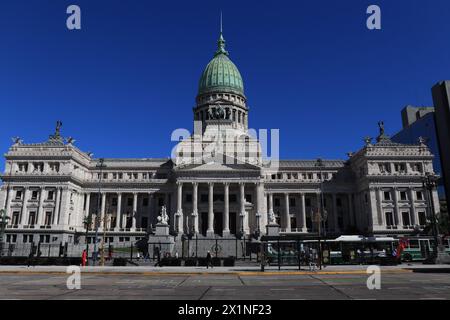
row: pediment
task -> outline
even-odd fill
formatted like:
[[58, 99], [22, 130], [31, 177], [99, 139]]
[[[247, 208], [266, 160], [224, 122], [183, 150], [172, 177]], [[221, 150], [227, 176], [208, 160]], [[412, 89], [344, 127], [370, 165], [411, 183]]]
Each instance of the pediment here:
[[[232, 158], [226, 157], [220, 156], [216, 158], [204, 159], [203, 163], [195, 164], [190, 164], [180, 165], [174, 168], [177, 170], [181, 170], [186, 171], [184, 170], [195, 171], [238, 171], [243, 170], [247, 171], [249, 170], [260, 171], [261, 169], [259, 166], [247, 163], [240, 163], [236, 161], [237, 160]], [[215, 159], [224, 159], [224, 161], [218, 161]]]

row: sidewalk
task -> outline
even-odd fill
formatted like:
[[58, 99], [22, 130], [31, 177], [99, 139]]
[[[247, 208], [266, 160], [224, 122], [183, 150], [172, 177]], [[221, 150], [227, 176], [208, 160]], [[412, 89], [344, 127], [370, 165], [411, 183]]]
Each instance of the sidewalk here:
[[[260, 266], [213, 267], [215, 268], [206, 269], [206, 267], [164, 267], [142, 266], [112, 267], [113, 266], [81, 267], [82, 273], [113, 275], [124, 274], [155, 275], [253, 275], [297, 275], [320, 274], [367, 274], [367, 266], [361, 265], [350, 265], [348, 266], [327, 266], [321, 270], [310, 272], [308, 268], [303, 266], [301, 270], [296, 267], [285, 266], [279, 271], [277, 266], [266, 267], [265, 272], [261, 272]], [[25, 274], [29, 273], [44, 274], [66, 274], [67, 270], [67, 266], [38, 266], [34, 267], [20, 266], [0, 266], [0, 274]], [[412, 272], [442, 272], [449, 269], [449, 265], [439, 265], [403, 264], [396, 266], [381, 266], [381, 272], [397, 273]]]

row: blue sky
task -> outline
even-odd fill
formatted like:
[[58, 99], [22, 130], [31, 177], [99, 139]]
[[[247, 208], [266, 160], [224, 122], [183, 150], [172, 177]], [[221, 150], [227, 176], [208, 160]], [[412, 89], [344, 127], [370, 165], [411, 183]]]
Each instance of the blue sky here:
[[[450, 78], [450, 21], [450, 2], [446, 0], [421, 1], [417, 0], [373, 1], [357, 0], [335, 1], [201, 1], [35, 0], [1, 0], [0, 9], [0, 103], [3, 120], [0, 127], [0, 150], [5, 153], [11, 145], [10, 137], [19, 136], [27, 143], [44, 141], [53, 131], [57, 120], [63, 120], [63, 135], [75, 137], [79, 149], [94, 152], [96, 157], [169, 157], [173, 144], [169, 136], [175, 128], [192, 128], [192, 114], [199, 77], [215, 51], [219, 28], [219, 11], [223, 11], [225, 37], [230, 56], [242, 73], [250, 110], [249, 122], [252, 128], [280, 129], [280, 152], [282, 158], [345, 158], [345, 152], [358, 150], [363, 144], [362, 137], [377, 135], [377, 121], [384, 120], [387, 132], [393, 134], [401, 128], [400, 109], [407, 104], [432, 105], [431, 88], [438, 81]], [[66, 27], [66, 8], [71, 4], [80, 5], [82, 12], [82, 31], [69, 31]], [[382, 31], [369, 31], [366, 27], [366, 8], [372, 4], [380, 5], [382, 12]]]

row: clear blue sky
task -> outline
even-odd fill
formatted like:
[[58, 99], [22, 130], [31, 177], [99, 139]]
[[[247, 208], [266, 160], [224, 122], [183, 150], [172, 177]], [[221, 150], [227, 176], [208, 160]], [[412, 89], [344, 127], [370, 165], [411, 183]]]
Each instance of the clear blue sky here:
[[[94, 152], [96, 157], [168, 157], [173, 145], [169, 138], [173, 128], [192, 128], [192, 109], [201, 72], [213, 55], [218, 35], [220, 9], [224, 16], [224, 33], [232, 59], [241, 71], [250, 108], [250, 126], [254, 128], [280, 128], [281, 158], [345, 158], [345, 152], [359, 150], [364, 136], [377, 134], [377, 120], [384, 120], [387, 132], [393, 134], [401, 128], [400, 109], [407, 104], [432, 105], [430, 88], [438, 81], [450, 78], [450, 0], [344, 1], [231, 1], [184, 1], [18, 0], [10, 1], [2, 0], [0, 6], [0, 102], [2, 118], [0, 129], [0, 151], [5, 153], [10, 146], [12, 136], [21, 136], [27, 143], [44, 141], [53, 132], [56, 120], [63, 120], [63, 135], [75, 137], [79, 149]], [[369, 31], [366, 27], [366, 8], [371, 4], [378, 4], [382, 10], [382, 31]], [[82, 12], [82, 31], [66, 30], [66, 7], [71, 4], [80, 5]]]

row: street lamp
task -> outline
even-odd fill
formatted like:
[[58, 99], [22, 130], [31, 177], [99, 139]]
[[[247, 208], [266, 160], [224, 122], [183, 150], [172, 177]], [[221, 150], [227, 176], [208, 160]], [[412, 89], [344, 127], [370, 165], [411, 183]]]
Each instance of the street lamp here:
[[97, 207], [97, 211], [95, 225], [95, 237], [94, 241], [93, 262], [94, 267], [95, 265], [97, 256], [97, 252], [98, 232], [99, 225], [100, 219], [99, 221], [100, 207], [102, 182], [103, 174], [103, 170], [106, 166], [104, 164], [104, 159], [100, 158], [98, 163], [95, 167], [100, 169], [99, 186], [98, 190]]
[[4, 235], [5, 235], [5, 230], [8, 223], [9, 218], [10, 219], [7, 215], [6, 217], [6, 210], [2, 209], [0, 211], [0, 256], [3, 256], [3, 248], [6, 243]]
[[322, 269], [322, 257], [321, 238], [321, 229], [322, 221], [326, 221], [327, 215], [324, 210], [323, 184], [323, 178], [322, 169], [324, 166], [323, 160], [319, 157], [316, 162], [315, 166], [319, 168], [320, 186], [320, 208], [318, 208], [317, 213], [318, 232], [319, 254], [319, 268]]
[[428, 194], [428, 205], [431, 210], [430, 218], [431, 220], [431, 225], [434, 239], [433, 252], [433, 263], [435, 263], [438, 256], [438, 244], [439, 238], [438, 233], [439, 235], [438, 227], [436, 221], [437, 220], [436, 215], [433, 198], [433, 192], [437, 185], [438, 177], [430, 173], [426, 173], [425, 177], [423, 177], [422, 183], [423, 187], [427, 190]]

